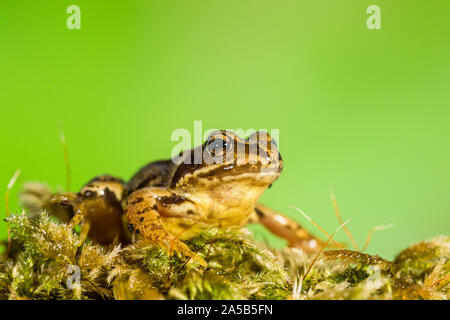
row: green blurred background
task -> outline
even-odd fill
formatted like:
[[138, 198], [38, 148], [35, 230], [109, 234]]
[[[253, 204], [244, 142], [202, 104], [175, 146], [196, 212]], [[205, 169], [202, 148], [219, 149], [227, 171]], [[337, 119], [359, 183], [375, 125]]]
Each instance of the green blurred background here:
[[[374, 234], [368, 251], [390, 258], [410, 243], [450, 232], [449, 102], [450, 97], [450, 2], [424, 0], [370, 1], [230, 0], [38, 1], [2, 0], [0, 4], [0, 181], [2, 194], [15, 169], [22, 168], [22, 174], [12, 193], [12, 210], [18, 212], [17, 193], [24, 182], [31, 180], [44, 181], [54, 187], [65, 185], [65, 169], [59, 135], [61, 125], [67, 138], [73, 174], [72, 188], [76, 190], [96, 174], [109, 173], [128, 179], [140, 166], [152, 160], [168, 157], [176, 143], [170, 140], [171, 133], [178, 128], [193, 130], [194, 120], [203, 120], [203, 128], [280, 129], [279, 145], [286, 167], [279, 180], [263, 196], [264, 203], [293, 217], [317, 234], [317, 230], [289, 206], [297, 205], [331, 233], [338, 225], [329, 197], [328, 186], [333, 186], [344, 219], [353, 218], [348, 226], [361, 247], [369, 229], [376, 225], [392, 223], [395, 228]], [[366, 7], [375, 3], [381, 7], [381, 30], [368, 30]], [[71, 3], [81, 7], [81, 30], [68, 30], [66, 9]], [[284, 244], [255, 227], [258, 236], [276, 245]], [[341, 230], [336, 239], [350, 243]], [[6, 224], [1, 223], [0, 235], [6, 237]]]

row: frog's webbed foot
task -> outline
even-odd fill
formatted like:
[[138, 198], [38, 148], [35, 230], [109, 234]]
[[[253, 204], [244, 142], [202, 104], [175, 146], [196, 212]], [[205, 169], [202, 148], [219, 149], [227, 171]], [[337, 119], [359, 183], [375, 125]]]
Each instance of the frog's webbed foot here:
[[127, 200], [127, 207], [128, 229], [135, 232], [143, 237], [146, 241], [166, 247], [170, 252], [174, 251], [179, 252], [190, 258], [206, 268], [207, 264], [204, 259], [194, 252], [185, 244], [175, 236], [164, 229], [161, 219], [159, 211], [164, 209], [165, 204], [164, 200], [169, 198], [174, 195], [164, 188], [150, 187], [137, 190], [130, 195]]

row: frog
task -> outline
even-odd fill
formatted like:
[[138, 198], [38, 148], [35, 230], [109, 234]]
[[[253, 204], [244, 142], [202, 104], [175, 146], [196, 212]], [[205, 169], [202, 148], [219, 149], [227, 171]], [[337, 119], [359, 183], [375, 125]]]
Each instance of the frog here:
[[283, 168], [283, 160], [276, 144], [267, 132], [259, 130], [244, 140], [229, 130], [219, 130], [211, 133], [205, 143], [169, 160], [154, 162], [140, 169], [127, 184], [127, 214], [129, 230], [138, 234], [148, 241], [156, 243], [175, 243], [176, 249], [204, 264], [198, 257], [194, 256], [181, 240], [186, 240], [197, 236], [210, 227], [229, 230], [241, 228], [249, 223], [260, 222], [275, 234], [288, 240], [290, 246], [299, 247], [308, 252], [314, 252], [323, 246], [323, 242], [313, 236], [292, 219], [258, 203], [261, 196], [279, 177]]
[[279, 177], [284, 167], [284, 163], [276, 143], [266, 131], [257, 131], [245, 139], [228, 130], [218, 130], [211, 133], [204, 143], [169, 159], [151, 162], [136, 172], [128, 182], [109, 175], [101, 175], [91, 180], [77, 193], [70, 192], [54, 194], [47, 202], [49, 211], [55, 212], [72, 226], [82, 223], [81, 234], [101, 244], [121, 243], [126, 244], [136, 238], [145, 242], [166, 247], [171, 253], [178, 252], [206, 267], [204, 259], [190, 249], [184, 242], [211, 228], [226, 230], [237, 230], [250, 223], [262, 223], [269, 231], [287, 240], [290, 246], [298, 247], [309, 253], [319, 251], [323, 246], [323, 242], [308, 232], [294, 220], [259, 203], [260, 197]]
[[122, 204], [126, 194], [126, 184], [122, 179], [109, 175], [105, 174], [97, 176], [84, 185], [79, 192], [65, 192], [53, 194], [45, 201], [45, 210], [58, 217], [62, 222], [67, 223], [71, 229], [82, 223], [80, 238], [82, 244], [87, 237], [102, 245], [128, 244], [130, 238], [126, 231], [125, 227], [124, 212]]

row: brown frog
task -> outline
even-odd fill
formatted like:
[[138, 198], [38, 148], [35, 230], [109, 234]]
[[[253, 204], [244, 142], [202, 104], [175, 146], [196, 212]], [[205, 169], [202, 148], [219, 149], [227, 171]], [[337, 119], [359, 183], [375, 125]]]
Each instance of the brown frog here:
[[122, 229], [123, 213], [126, 213], [128, 230], [141, 237], [146, 241], [165, 246], [192, 258], [202, 265], [206, 265], [203, 259], [189, 249], [182, 241], [193, 237], [210, 227], [225, 229], [240, 228], [249, 222], [261, 222], [272, 232], [288, 240], [290, 245], [300, 247], [309, 252], [317, 251], [323, 244], [299, 226], [296, 222], [257, 203], [261, 195], [279, 176], [283, 167], [283, 161], [275, 144], [266, 132], [258, 132], [246, 139], [242, 139], [230, 131], [214, 131], [205, 143], [170, 160], [152, 162], [137, 172], [127, 184], [118, 179], [108, 176], [101, 176], [91, 181], [78, 193], [67, 193], [54, 195], [50, 202], [53, 206], [60, 204], [73, 215], [72, 224], [76, 224], [83, 220], [83, 233], [99, 243], [109, 243], [119, 240], [126, 243], [127, 238]]
[[228, 228], [239, 228], [250, 222], [261, 222], [274, 233], [287, 239], [292, 246], [299, 246], [310, 252], [317, 250], [322, 243], [313, 237], [292, 220], [256, 203], [262, 194], [279, 176], [283, 167], [283, 161], [275, 144], [266, 132], [258, 132], [246, 139], [242, 139], [230, 131], [223, 130], [212, 133], [204, 144], [181, 154], [178, 158], [170, 160], [151, 163], [139, 171], [128, 183], [127, 213], [129, 229], [143, 236], [146, 240], [157, 243], [177, 241], [176, 249], [192, 257], [187, 248], [178, 239], [188, 239], [199, 234], [208, 227]]
[[126, 195], [126, 188], [125, 184], [121, 179], [106, 175], [101, 175], [91, 180], [77, 193], [70, 192], [54, 194], [45, 202], [45, 209], [57, 217], [64, 222], [69, 223], [73, 228], [82, 221], [81, 236], [82, 241], [87, 236], [96, 242], [103, 245], [120, 243], [125, 244], [130, 241], [126, 231], [122, 205]]

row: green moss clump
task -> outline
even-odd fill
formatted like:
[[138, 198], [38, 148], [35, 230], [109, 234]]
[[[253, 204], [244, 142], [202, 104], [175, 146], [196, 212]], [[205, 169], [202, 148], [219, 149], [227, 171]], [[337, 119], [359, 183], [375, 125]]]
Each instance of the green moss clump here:
[[42, 213], [32, 218], [23, 213], [8, 217], [13, 238], [19, 249], [12, 259], [0, 261], [0, 299], [447, 299], [449, 291], [449, 255], [450, 237], [440, 237], [414, 245], [400, 253], [393, 263], [377, 257], [350, 250], [325, 250], [305, 278], [305, 274], [315, 257], [295, 248], [274, 250], [254, 240], [248, 231], [230, 232], [209, 229], [199, 236], [186, 242], [189, 247], [205, 259], [209, 265], [206, 269], [180, 254], [169, 255], [166, 249], [142, 242], [137, 242], [124, 247], [117, 246], [103, 247], [87, 241], [82, 242], [77, 233], [64, 224]]
[[[89, 243], [81, 243], [78, 235], [65, 224], [54, 221], [45, 213], [34, 219], [28, 217], [23, 213], [9, 218], [13, 239], [22, 244], [23, 248], [15, 261], [3, 261], [0, 265], [0, 281], [2, 298], [17, 299], [131, 299], [145, 298], [184, 299], [237, 299], [258, 298], [285, 299], [289, 294], [287, 288], [288, 274], [269, 250], [251, 241], [248, 234], [242, 233], [219, 232], [218, 230], [208, 230], [198, 237], [188, 242], [192, 249], [207, 259], [209, 265], [206, 270], [183, 256], [175, 255], [170, 256], [165, 249], [141, 242], [136, 243], [123, 248], [119, 247], [105, 248]], [[67, 281], [74, 278], [76, 271], [81, 282], [74, 287], [68, 287]]]
[[142, 243], [131, 245], [123, 249], [121, 253], [121, 258], [114, 271], [110, 274], [109, 281], [129, 282], [129, 278], [138, 272], [143, 272], [148, 279], [142, 287], [151, 287], [159, 292], [164, 298], [183, 299], [232, 299], [265, 298], [281, 299], [286, 298], [289, 293], [286, 286], [288, 282], [288, 275], [283, 269], [281, 263], [274, 260], [270, 251], [250, 241], [247, 234], [239, 233], [221, 232], [213, 229], [208, 230], [198, 237], [186, 242], [192, 249], [207, 260], [209, 266], [206, 270], [193, 262], [187, 261], [184, 257], [175, 255], [170, 257], [165, 249]]
[[433, 287], [448, 296], [450, 293], [450, 265], [450, 237], [446, 236], [441, 236], [425, 242], [420, 242], [411, 246], [398, 254], [395, 260], [399, 270], [403, 277], [408, 278], [412, 281], [423, 285], [427, 287]]

